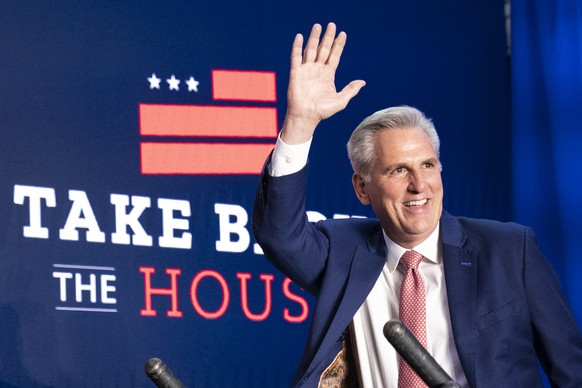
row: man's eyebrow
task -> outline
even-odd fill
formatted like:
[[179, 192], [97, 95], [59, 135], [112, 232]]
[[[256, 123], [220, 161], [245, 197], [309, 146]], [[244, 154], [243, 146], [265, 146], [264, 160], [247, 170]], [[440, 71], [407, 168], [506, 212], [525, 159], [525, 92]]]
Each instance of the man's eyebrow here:
[[438, 164], [438, 159], [434, 157], [432, 157], [427, 159], [422, 163], [426, 163], [430, 162], [436, 164]]

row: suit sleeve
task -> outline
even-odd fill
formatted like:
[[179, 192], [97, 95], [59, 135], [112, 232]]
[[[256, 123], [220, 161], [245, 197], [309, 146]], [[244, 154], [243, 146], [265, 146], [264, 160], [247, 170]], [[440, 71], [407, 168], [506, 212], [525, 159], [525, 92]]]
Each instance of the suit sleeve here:
[[525, 245], [525, 285], [528, 295], [529, 307], [533, 325], [535, 346], [541, 363], [553, 385], [560, 387], [580, 387], [582, 383], [582, 335], [576, 322], [568, 306], [555, 273], [546, 259], [539, 250], [534, 233], [530, 228], [526, 228]]
[[256, 240], [264, 251], [266, 257], [284, 274], [312, 294], [318, 294], [320, 280], [327, 261], [329, 243], [325, 235], [308, 221], [305, 210], [305, 198], [307, 178], [307, 165], [302, 170], [296, 173], [279, 177], [273, 177], [268, 174], [265, 167], [256, 195], [253, 212], [253, 233]]

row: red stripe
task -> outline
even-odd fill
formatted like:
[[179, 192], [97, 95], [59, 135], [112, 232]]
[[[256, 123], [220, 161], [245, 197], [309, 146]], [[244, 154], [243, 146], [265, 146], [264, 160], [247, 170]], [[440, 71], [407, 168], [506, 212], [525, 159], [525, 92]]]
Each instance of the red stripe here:
[[187, 136], [210, 137], [252, 137], [273, 138], [277, 137], [277, 109], [273, 107], [242, 107], [220, 106], [179, 105], [139, 104], [140, 134], [144, 136]]
[[273, 144], [253, 144], [241, 143], [237, 144], [213, 143], [157, 143], [141, 142], [141, 174], [259, 174], [268, 155], [273, 148]]
[[218, 100], [230, 100], [253, 101], [276, 102], [276, 72], [241, 71], [225, 70], [212, 70], [213, 99]]

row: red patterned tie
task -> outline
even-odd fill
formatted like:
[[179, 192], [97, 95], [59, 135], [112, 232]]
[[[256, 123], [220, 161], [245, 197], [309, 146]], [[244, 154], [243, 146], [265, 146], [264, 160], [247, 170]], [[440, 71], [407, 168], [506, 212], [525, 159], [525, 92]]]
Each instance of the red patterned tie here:
[[[403, 255], [400, 260], [406, 267], [406, 272], [403, 279], [401, 288], [399, 318], [410, 330], [424, 347], [427, 348], [426, 325], [426, 302], [425, 287], [418, 268], [419, 263], [422, 261], [423, 256], [417, 252], [408, 249]], [[405, 361], [400, 358], [399, 365], [399, 373], [398, 384], [399, 388], [413, 388], [428, 387], [423, 381]]]

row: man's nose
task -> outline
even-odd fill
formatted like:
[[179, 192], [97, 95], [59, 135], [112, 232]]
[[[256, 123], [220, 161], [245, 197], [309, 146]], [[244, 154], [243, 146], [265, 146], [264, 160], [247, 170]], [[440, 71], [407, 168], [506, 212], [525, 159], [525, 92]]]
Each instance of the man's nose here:
[[412, 192], [422, 192], [426, 189], [427, 185], [427, 181], [425, 176], [419, 171], [415, 171], [410, 174], [409, 175], [409, 183], [408, 190]]

